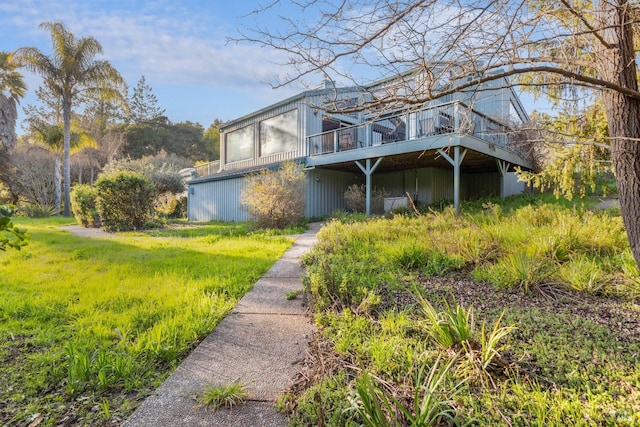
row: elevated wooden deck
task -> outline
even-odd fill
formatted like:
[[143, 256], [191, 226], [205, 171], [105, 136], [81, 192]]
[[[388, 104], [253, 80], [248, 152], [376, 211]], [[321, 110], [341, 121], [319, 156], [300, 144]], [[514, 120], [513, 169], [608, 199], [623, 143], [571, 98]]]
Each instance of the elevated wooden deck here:
[[423, 167], [450, 167], [450, 162], [443, 153], [448, 154], [454, 146], [467, 151], [461, 166], [462, 170], [470, 172], [484, 172], [495, 171], [499, 161], [511, 171], [516, 165], [529, 170], [533, 165], [511, 139], [515, 132], [507, 126], [459, 102], [453, 102], [421, 110], [376, 119], [366, 123], [342, 128], [307, 137], [308, 156], [306, 162], [308, 166], [348, 171], [358, 171], [356, 161], [381, 158], [385, 159], [378, 167], [377, 172]]

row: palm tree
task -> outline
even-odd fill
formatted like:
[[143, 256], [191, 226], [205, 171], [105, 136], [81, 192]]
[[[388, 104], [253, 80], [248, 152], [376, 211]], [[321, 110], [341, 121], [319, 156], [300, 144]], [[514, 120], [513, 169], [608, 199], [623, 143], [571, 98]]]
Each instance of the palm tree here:
[[[60, 214], [62, 186], [61, 165], [61, 158], [63, 154], [64, 146], [64, 134], [63, 127], [59, 124], [49, 124], [37, 119], [31, 119], [29, 122], [32, 135], [36, 141], [43, 146], [54, 155], [55, 198], [54, 207], [56, 215]], [[76, 127], [72, 122], [70, 134], [70, 155], [87, 148], [97, 146], [95, 140], [86, 132]]]
[[17, 116], [17, 105], [20, 98], [24, 96], [26, 88], [22, 75], [16, 71], [18, 65], [12, 60], [10, 52], [0, 51], [0, 145], [10, 152], [15, 145], [17, 137], [15, 131]]
[[0, 51], [0, 183], [4, 184], [12, 196], [13, 202], [17, 203], [17, 197], [14, 188], [15, 171], [10, 159], [10, 154], [16, 144], [17, 138], [16, 132], [17, 112], [17, 105], [20, 98], [24, 96], [26, 88], [22, 75], [16, 71], [17, 64], [12, 61], [10, 53], [4, 51]]
[[31, 71], [37, 72], [62, 100], [63, 118], [64, 194], [64, 216], [70, 216], [70, 192], [71, 118], [72, 108], [81, 93], [92, 95], [100, 94], [107, 99], [115, 99], [124, 104], [126, 100], [122, 94], [126, 85], [118, 71], [107, 61], [95, 59], [96, 55], [104, 53], [101, 45], [94, 37], [85, 37], [78, 39], [60, 22], [43, 22], [40, 27], [51, 32], [53, 48], [53, 54], [49, 57], [34, 47], [26, 47], [18, 49], [14, 54], [17, 61]]

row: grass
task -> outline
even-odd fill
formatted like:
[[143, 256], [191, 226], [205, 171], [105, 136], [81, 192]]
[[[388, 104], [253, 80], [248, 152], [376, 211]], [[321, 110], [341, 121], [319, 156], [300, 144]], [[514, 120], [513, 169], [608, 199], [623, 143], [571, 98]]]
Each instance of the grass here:
[[16, 224], [27, 229], [31, 237], [29, 244], [20, 251], [9, 251], [0, 256], [0, 425], [26, 425], [41, 417], [40, 426], [52, 426], [63, 422], [69, 425], [104, 425], [123, 421], [152, 389], [159, 385], [195, 345], [212, 330], [254, 283], [292, 243], [288, 238], [250, 230], [246, 225], [210, 223], [149, 232], [122, 233], [111, 239], [86, 239], [56, 229], [60, 225], [69, 224], [69, 219], [53, 218], [33, 220], [15, 217]]
[[[304, 281], [314, 304], [319, 331], [310, 347], [306, 380], [286, 395], [291, 425], [424, 425], [429, 425], [428, 414], [441, 414], [432, 423], [486, 425], [616, 425], [627, 426], [640, 425], [640, 329], [637, 322], [640, 311], [640, 275], [630, 252], [619, 211], [591, 212], [589, 202], [571, 203], [523, 195], [503, 203], [498, 201], [466, 203], [460, 216], [447, 208], [415, 217], [406, 214], [360, 220], [339, 216], [320, 231], [318, 244], [304, 259], [307, 269]], [[425, 378], [437, 378], [437, 391], [412, 378]], [[446, 402], [445, 406], [430, 406], [430, 402]], [[344, 396], [348, 397], [349, 407], [343, 407]]]
[[203, 389], [199, 394], [196, 405], [198, 407], [204, 407], [214, 411], [222, 407], [231, 408], [245, 402], [244, 401], [249, 397], [244, 385], [237, 383], [216, 386], [218, 385], [211, 385]]

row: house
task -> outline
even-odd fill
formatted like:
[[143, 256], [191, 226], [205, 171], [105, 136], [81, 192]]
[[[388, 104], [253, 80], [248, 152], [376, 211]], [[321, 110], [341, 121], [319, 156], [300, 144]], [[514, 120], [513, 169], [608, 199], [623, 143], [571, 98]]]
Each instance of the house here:
[[530, 170], [532, 164], [513, 142], [514, 128], [528, 121], [528, 117], [517, 95], [504, 77], [415, 106], [382, 111], [356, 111], [363, 101], [372, 99], [370, 94], [398, 83], [395, 77], [367, 87], [336, 88], [328, 83], [221, 125], [221, 160], [196, 167], [188, 184], [188, 216], [189, 220], [207, 220], [244, 221], [249, 218], [240, 201], [247, 175], [265, 168], [277, 168], [282, 161], [293, 160], [303, 163], [306, 174], [306, 218], [323, 217], [345, 208], [344, 193], [351, 184], [365, 184], [367, 192], [367, 211], [370, 212], [372, 188], [383, 188], [388, 195], [384, 205], [388, 208], [406, 203], [407, 194], [418, 205], [444, 199], [453, 200], [457, 209], [461, 199], [489, 196], [508, 196], [524, 191], [524, 183], [518, 182], [514, 173], [515, 166]]

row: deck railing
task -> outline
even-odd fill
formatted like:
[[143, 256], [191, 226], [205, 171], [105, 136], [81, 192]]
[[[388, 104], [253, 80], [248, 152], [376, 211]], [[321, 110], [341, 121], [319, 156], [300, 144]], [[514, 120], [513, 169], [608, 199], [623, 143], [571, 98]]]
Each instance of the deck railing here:
[[220, 161], [219, 160], [211, 162], [205, 164], [199, 165], [195, 167], [196, 177], [208, 176], [219, 172], [220, 165]]
[[473, 135], [493, 145], [508, 149], [509, 135], [509, 130], [507, 126], [467, 106], [461, 102], [453, 102], [434, 106], [421, 110], [378, 118], [365, 123], [341, 128], [313, 135], [307, 137], [308, 151], [312, 156], [370, 147], [392, 142], [409, 141], [436, 135], [459, 134]]
[[[341, 128], [309, 136], [306, 139], [309, 155], [313, 156], [372, 147], [387, 143], [409, 141], [432, 136], [445, 135], [472, 135], [487, 142], [490, 146], [518, 150], [510, 147], [509, 140], [512, 130], [505, 124], [469, 107], [458, 100], [419, 110], [377, 118], [361, 124]], [[212, 175], [220, 172], [220, 161], [215, 161], [195, 167], [196, 177], [202, 177]]]

